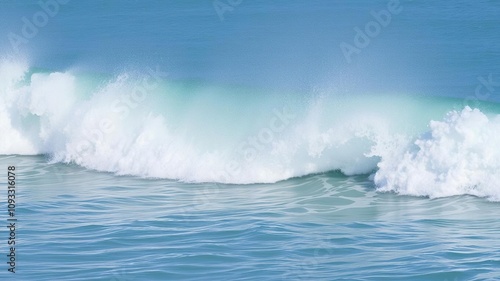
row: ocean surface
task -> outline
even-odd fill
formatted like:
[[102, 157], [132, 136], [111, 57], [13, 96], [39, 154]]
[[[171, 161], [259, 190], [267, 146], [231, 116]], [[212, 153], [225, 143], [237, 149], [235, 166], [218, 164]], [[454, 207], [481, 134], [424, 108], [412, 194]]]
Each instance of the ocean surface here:
[[[0, 0], [0, 170], [2, 224], [8, 226], [15, 210], [15, 232], [4, 226], [0, 241], [0, 280], [442, 280], [500, 280], [500, 123], [500, 2], [492, 0], [467, 1], [391, 0], [328, 1], [324, 0], [96, 1], [58, 0], [24, 1]], [[8, 202], [9, 167], [15, 167], [15, 209]], [[12, 251], [8, 238], [15, 234], [15, 269], [9, 261]]]

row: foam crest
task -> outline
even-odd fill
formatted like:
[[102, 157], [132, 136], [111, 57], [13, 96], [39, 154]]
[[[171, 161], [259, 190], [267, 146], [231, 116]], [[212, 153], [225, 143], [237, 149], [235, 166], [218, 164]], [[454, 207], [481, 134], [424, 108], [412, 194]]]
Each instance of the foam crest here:
[[420, 196], [439, 197], [468, 194], [483, 197], [487, 197], [492, 200], [500, 201], [500, 149], [498, 145], [500, 141], [500, 116], [489, 117], [477, 109], [467, 107], [460, 112], [456, 111], [449, 112], [444, 121], [430, 121], [430, 131], [420, 137], [410, 146], [394, 155], [383, 157], [378, 165], [379, 169], [374, 178], [375, 182], [381, 191], [394, 191], [400, 194]]
[[1, 60], [0, 65], [0, 130], [2, 133], [2, 137], [0, 137], [0, 154], [37, 154], [39, 151], [35, 140], [30, 138], [37, 134], [30, 134], [29, 130], [22, 130], [24, 121], [22, 109], [17, 106], [19, 98], [22, 94], [22, 86], [19, 86], [28, 71], [28, 66], [24, 63], [20, 63], [9, 60]]

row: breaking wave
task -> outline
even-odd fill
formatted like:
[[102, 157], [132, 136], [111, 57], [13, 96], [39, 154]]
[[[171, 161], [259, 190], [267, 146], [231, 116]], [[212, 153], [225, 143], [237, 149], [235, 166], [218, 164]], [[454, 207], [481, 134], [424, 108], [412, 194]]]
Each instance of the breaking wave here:
[[4, 60], [0, 65], [0, 154], [48, 155], [53, 162], [73, 163], [90, 169], [151, 178], [166, 178], [190, 182], [215, 182], [240, 184], [267, 183], [338, 169], [347, 175], [372, 174], [378, 190], [410, 195], [436, 197], [468, 194], [500, 200], [500, 119], [498, 106], [490, 103], [480, 109], [472, 109], [456, 99], [373, 93], [351, 97], [331, 94], [326, 91], [309, 94], [264, 92], [240, 87], [222, 87], [191, 82], [169, 82], [165, 73], [158, 69], [124, 73], [111, 77], [77, 75], [70, 72], [46, 72], [33, 70], [26, 64]]

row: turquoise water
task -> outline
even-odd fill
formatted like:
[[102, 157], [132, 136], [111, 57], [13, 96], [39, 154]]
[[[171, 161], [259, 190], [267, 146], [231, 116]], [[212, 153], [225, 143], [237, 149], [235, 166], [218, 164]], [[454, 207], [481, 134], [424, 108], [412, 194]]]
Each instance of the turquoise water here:
[[[8, 232], [3, 229], [1, 280], [473, 280], [500, 280], [500, 227], [496, 213], [500, 199], [500, 71], [500, 5], [495, 1], [332, 1], [266, 0], [244, 1], [62, 1], [0, 1], [0, 169], [16, 166], [16, 274], [7, 271]], [[1, 219], [7, 223], [7, 192], [3, 192]], [[7, 191], [8, 178], [1, 176], [0, 183]]]

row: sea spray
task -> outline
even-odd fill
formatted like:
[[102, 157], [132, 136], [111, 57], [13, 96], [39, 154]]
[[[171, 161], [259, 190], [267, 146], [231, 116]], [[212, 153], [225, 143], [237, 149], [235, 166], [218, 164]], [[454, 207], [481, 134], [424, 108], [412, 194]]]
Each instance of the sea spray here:
[[[149, 178], [165, 178], [191, 182], [214, 182], [246, 184], [275, 182], [290, 178], [336, 170], [348, 175], [376, 173], [374, 180], [379, 190], [434, 197], [465, 193], [494, 198], [499, 165], [495, 161], [498, 126], [498, 106], [489, 103], [488, 115], [478, 109], [467, 108], [462, 111], [453, 111], [456, 100], [443, 98], [418, 98], [407, 95], [362, 94], [342, 98], [330, 91], [318, 96], [301, 95], [292, 99], [283, 93], [264, 93], [254, 89], [243, 89], [170, 81], [163, 77], [138, 95], [137, 87], [153, 80], [150, 75], [133, 72], [100, 78], [98, 83], [90, 83], [84, 76], [70, 72], [37, 72], [23, 64], [4, 61], [1, 65], [0, 127], [12, 133], [0, 138], [0, 154], [46, 155], [54, 162], [74, 163], [90, 169]], [[273, 132], [271, 126], [277, 127], [276, 110], [286, 108], [286, 125]], [[251, 146], [243, 146], [250, 153], [241, 153], [241, 147], [253, 137], [264, 141], [250, 151]], [[238, 173], [225, 173], [229, 164], [238, 168]], [[429, 121], [442, 119], [449, 112], [443, 122]]]

